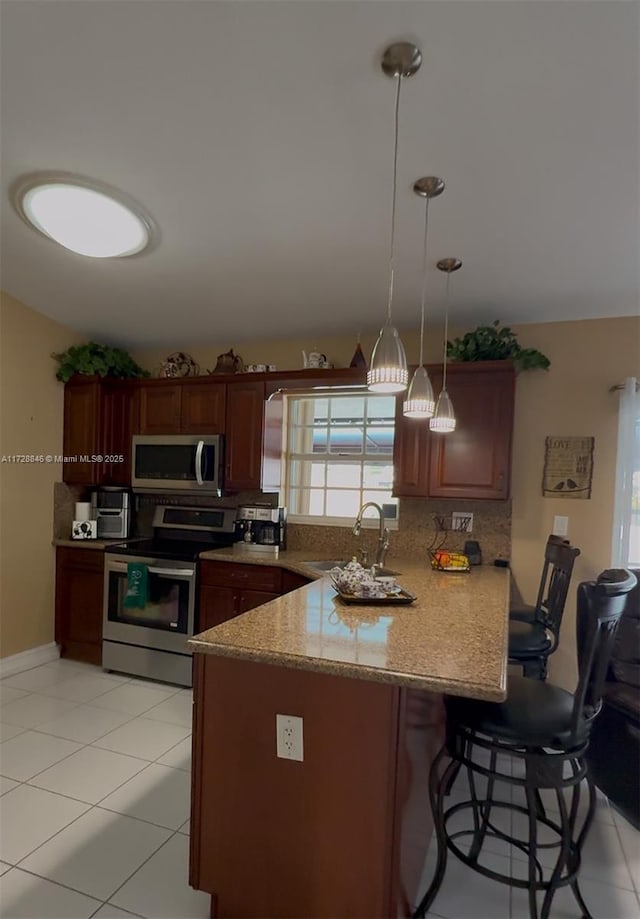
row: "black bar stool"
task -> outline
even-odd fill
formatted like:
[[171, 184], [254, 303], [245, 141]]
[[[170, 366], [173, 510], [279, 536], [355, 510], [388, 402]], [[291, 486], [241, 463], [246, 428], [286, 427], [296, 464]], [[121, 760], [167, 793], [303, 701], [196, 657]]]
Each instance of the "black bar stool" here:
[[510, 619], [516, 621], [531, 622], [535, 621], [536, 611], [546, 604], [546, 598], [548, 594], [548, 583], [550, 571], [554, 556], [553, 551], [553, 547], [557, 545], [569, 545], [569, 541], [562, 537], [550, 534], [547, 539], [544, 556], [543, 566], [535, 605], [521, 604], [516, 603], [510, 605], [509, 614]]
[[[433, 880], [413, 916], [423, 918], [436, 897], [444, 877], [449, 850], [472, 869], [499, 882], [528, 890], [530, 919], [538, 919], [537, 892], [544, 892], [540, 918], [547, 919], [557, 888], [569, 884], [586, 919], [591, 918], [578, 886], [581, 850], [593, 820], [596, 805], [595, 788], [589, 776], [585, 758], [592, 723], [599, 710], [603, 684], [618, 622], [625, 606], [627, 595], [637, 582], [635, 576], [626, 570], [607, 570], [595, 581], [578, 585], [577, 643], [579, 679], [575, 694], [539, 680], [518, 676], [508, 678], [508, 700], [498, 704], [447, 696], [447, 739], [432, 765], [430, 776], [430, 798], [437, 840], [437, 863]], [[498, 838], [520, 849], [527, 856], [528, 876], [526, 880], [492, 871], [478, 863], [486, 837]], [[519, 839], [499, 829], [492, 820], [492, 811], [504, 809], [527, 816], [528, 838]], [[468, 772], [470, 799], [444, 809], [444, 801], [462, 767]], [[523, 790], [527, 806], [495, 799], [495, 785], [500, 781]], [[553, 789], [556, 793], [559, 816], [553, 819], [546, 815], [540, 796], [540, 789]], [[580, 830], [577, 819], [583, 778], [588, 786], [589, 806]], [[554, 869], [543, 869], [537, 853], [542, 848], [558, 851]], [[470, 826], [453, 832], [447, 826], [453, 816], [462, 812], [470, 814]], [[553, 842], [538, 843], [538, 825], [544, 825], [552, 834]], [[513, 768], [508, 774], [498, 768], [498, 757], [509, 756]], [[477, 782], [479, 776], [486, 778], [486, 793], [478, 795]], [[467, 852], [459, 847], [463, 841], [471, 843]], [[480, 751], [485, 751], [486, 762], [481, 762]], [[441, 772], [447, 756], [451, 760]], [[570, 791], [568, 804], [563, 793]]]
[[581, 551], [557, 537], [550, 536], [547, 542], [542, 576], [532, 620], [526, 621], [522, 618], [516, 618], [522, 611], [515, 610], [512, 616], [510, 611], [508, 655], [510, 662], [522, 665], [524, 675], [542, 680], [546, 679], [548, 657], [558, 648], [560, 629], [575, 560]]

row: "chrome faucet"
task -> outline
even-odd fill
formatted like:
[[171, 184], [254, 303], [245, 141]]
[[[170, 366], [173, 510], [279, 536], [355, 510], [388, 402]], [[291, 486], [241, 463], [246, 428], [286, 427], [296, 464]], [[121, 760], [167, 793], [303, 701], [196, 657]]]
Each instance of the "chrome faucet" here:
[[374, 502], [367, 502], [360, 507], [352, 530], [353, 536], [359, 536], [360, 534], [363, 515], [366, 509], [370, 507], [375, 508], [379, 515], [380, 523], [375, 562], [376, 567], [384, 567], [385, 557], [390, 545], [389, 540], [389, 532], [384, 523], [384, 515], [382, 507], [378, 504]]

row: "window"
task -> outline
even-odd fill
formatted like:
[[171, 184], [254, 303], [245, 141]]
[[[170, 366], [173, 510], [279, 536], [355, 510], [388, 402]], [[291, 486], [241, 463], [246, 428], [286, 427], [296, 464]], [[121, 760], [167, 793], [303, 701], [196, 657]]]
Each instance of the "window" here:
[[620, 396], [615, 498], [614, 513], [614, 527], [612, 547], [612, 559], [614, 566], [640, 568], [640, 393], [637, 380], [632, 377], [626, 380]]
[[368, 501], [389, 505], [385, 510], [385, 517], [397, 517], [397, 499], [392, 497], [395, 400], [394, 396], [341, 394], [297, 395], [287, 397], [286, 491], [289, 519], [312, 522], [322, 517], [324, 522], [344, 523], [355, 518], [361, 505]]

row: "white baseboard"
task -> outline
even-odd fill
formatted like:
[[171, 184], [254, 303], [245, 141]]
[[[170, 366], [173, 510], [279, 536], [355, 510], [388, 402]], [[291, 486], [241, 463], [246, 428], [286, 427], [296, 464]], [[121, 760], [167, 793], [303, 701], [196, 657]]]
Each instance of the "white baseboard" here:
[[59, 646], [54, 642], [0, 659], [0, 679], [22, 672], [59, 659], [60, 655]]

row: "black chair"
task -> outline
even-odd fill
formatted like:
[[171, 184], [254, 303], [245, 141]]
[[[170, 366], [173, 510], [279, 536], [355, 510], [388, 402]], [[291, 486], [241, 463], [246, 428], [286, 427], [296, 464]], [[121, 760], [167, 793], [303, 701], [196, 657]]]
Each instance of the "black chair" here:
[[[584, 582], [578, 588], [577, 642], [579, 681], [574, 694], [545, 682], [520, 676], [509, 677], [507, 701], [499, 704], [452, 697], [446, 699], [447, 720], [446, 741], [432, 765], [430, 776], [430, 796], [437, 842], [437, 863], [433, 880], [413, 916], [423, 918], [434, 901], [444, 877], [448, 850], [471, 868], [488, 877], [511, 886], [528, 890], [530, 919], [538, 918], [537, 893], [544, 893], [540, 917], [548, 918], [556, 889], [569, 883], [584, 917], [591, 918], [578, 886], [581, 850], [593, 820], [596, 805], [595, 788], [588, 773], [585, 756], [592, 726], [600, 708], [602, 690], [617, 627], [629, 592], [637, 582], [633, 574], [624, 570], [603, 571], [596, 582]], [[505, 875], [478, 864], [486, 837], [500, 838], [525, 853], [528, 865], [527, 879]], [[492, 810], [506, 809], [526, 816], [528, 832], [524, 840], [501, 830], [492, 821]], [[470, 798], [444, 810], [444, 800], [463, 766], [468, 774]], [[496, 783], [506, 783], [522, 792], [527, 806], [495, 798]], [[559, 814], [552, 819], [546, 813], [539, 794], [543, 788], [555, 790]], [[589, 805], [581, 827], [578, 831], [578, 814], [583, 778], [588, 788]], [[463, 812], [471, 815], [470, 825], [452, 833], [447, 827], [452, 817]], [[554, 868], [543, 868], [538, 857], [539, 849], [558, 850]], [[538, 825], [544, 825], [554, 841], [538, 843]], [[499, 771], [498, 756], [511, 759], [511, 770]], [[484, 796], [478, 795], [478, 776], [487, 780]], [[460, 848], [461, 841], [471, 842], [467, 852]], [[442, 773], [447, 756], [451, 759]]]
[[518, 621], [531, 622], [535, 621], [536, 614], [536, 610], [545, 604], [545, 599], [548, 594], [548, 581], [554, 556], [553, 553], [553, 547], [557, 545], [569, 545], [569, 540], [551, 533], [548, 537], [545, 550], [543, 567], [535, 605], [531, 605], [520, 603], [511, 603], [509, 611], [509, 616], [511, 620]]
[[575, 560], [580, 553], [579, 549], [572, 547], [568, 541], [561, 540], [557, 537], [549, 537], [546, 547], [543, 571], [532, 619], [515, 618], [519, 611], [514, 610], [514, 617], [510, 613], [508, 654], [509, 662], [522, 665], [524, 676], [546, 680], [548, 658], [558, 647], [561, 624]]

